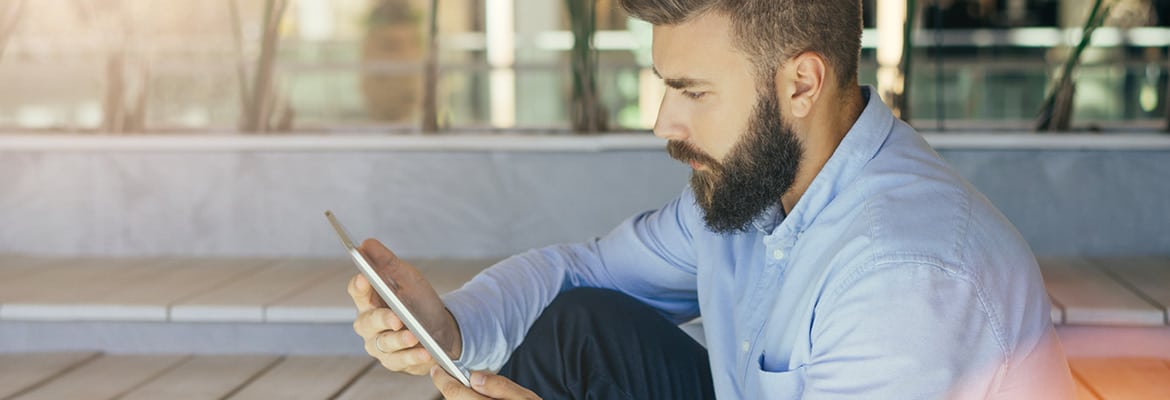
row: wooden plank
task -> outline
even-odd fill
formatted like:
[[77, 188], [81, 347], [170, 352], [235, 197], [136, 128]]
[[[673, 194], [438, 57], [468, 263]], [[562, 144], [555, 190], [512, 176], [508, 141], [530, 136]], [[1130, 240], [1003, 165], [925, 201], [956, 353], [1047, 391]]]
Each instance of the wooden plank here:
[[[108, 319], [107, 315], [96, 316], [85, 311], [81, 312], [55, 307], [62, 304], [84, 304], [88, 300], [124, 289], [126, 281], [137, 279], [155, 272], [165, 261], [161, 259], [132, 259], [85, 258], [59, 260], [45, 271], [0, 283], [0, 319], [25, 320], [55, 320]], [[127, 319], [132, 319], [141, 314], [138, 310], [114, 310], [128, 312]]]
[[375, 361], [369, 357], [363, 356], [289, 356], [229, 398], [234, 399], [311, 399], [315, 400], [331, 398], [339, 393], [361, 373]]
[[49, 380], [67, 370], [96, 357], [98, 353], [32, 353], [28, 354], [0, 354], [0, 398], [6, 398]]
[[68, 399], [72, 400], [109, 399], [126, 392], [160, 374], [182, 361], [186, 356], [172, 355], [104, 355], [77, 368], [33, 390], [14, 398], [20, 400], [42, 399], [51, 400]]
[[123, 260], [92, 258], [79, 258], [75, 259], [58, 259], [43, 265], [40, 270], [28, 275], [9, 280], [0, 281], [0, 303], [37, 299], [54, 296], [58, 297], [80, 293], [90, 293], [98, 290], [97, 285], [103, 281], [110, 281], [110, 275], [124, 274], [130, 271], [138, 271], [144, 260]]
[[1149, 326], [1164, 325], [1164, 311], [1149, 303], [1111, 278], [1086, 259], [1078, 258], [1039, 258], [1039, 263], [1049, 293], [1052, 299], [1064, 306], [1064, 319], [1066, 324], [1142, 325]]
[[382, 400], [391, 397], [395, 399], [417, 399], [422, 400], [439, 398], [440, 394], [428, 376], [414, 376], [392, 372], [383, 368], [378, 363], [370, 368], [338, 397], [338, 400]]
[[351, 264], [332, 268], [315, 283], [296, 292], [265, 307], [265, 322], [304, 322], [323, 323], [352, 322], [356, 316], [356, 310], [346, 288], [350, 279], [358, 272]]
[[1170, 324], [1170, 259], [1155, 257], [1125, 257], [1121, 258], [1094, 259], [1108, 274], [1117, 278], [1139, 292], [1148, 300], [1152, 301], [1163, 309], [1164, 323]]
[[[239, 276], [255, 272], [264, 260], [170, 259], [141, 266], [120, 268], [81, 283], [84, 288], [68, 291], [45, 292], [30, 294], [5, 304], [4, 311], [9, 318], [49, 320], [105, 320], [166, 321], [169, 304], [209, 289]], [[95, 269], [86, 265], [73, 268]]]
[[221, 399], [245, 385], [250, 380], [278, 361], [280, 357], [271, 355], [202, 355], [189, 358], [181, 364], [143, 385], [120, 397], [121, 400], [185, 399], [189, 400], [208, 399]]
[[1070, 360], [1070, 366], [1076, 375], [1080, 376], [1090, 388], [1103, 399], [1131, 399], [1135, 400], [1152, 399], [1170, 399], [1170, 368], [1165, 361], [1158, 359], [1131, 358], [1127, 359], [1115, 358], [1088, 358]]
[[215, 289], [190, 298], [172, 305], [170, 315], [172, 321], [237, 322], [264, 322], [264, 307], [307, 287], [324, 278], [336, 268], [349, 267], [348, 260], [293, 259], [275, 262], [257, 273], [242, 277]]
[[37, 272], [45, 271], [47, 267], [42, 268], [43, 265], [54, 263], [56, 259], [37, 257], [38, 258], [24, 256], [8, 255], [0, 255], [0, 281], [6, 281], [30, 275]]

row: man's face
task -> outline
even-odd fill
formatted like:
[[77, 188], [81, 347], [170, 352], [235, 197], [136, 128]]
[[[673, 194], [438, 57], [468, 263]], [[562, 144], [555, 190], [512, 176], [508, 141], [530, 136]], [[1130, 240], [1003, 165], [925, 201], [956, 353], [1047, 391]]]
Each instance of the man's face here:
[[792, 186], [802, 153], [801, 144], [783, 120], [775, 88], [765, 81], [766, 87], [758, 87], [751, 62], [732, 47], [729, 21], [721, 15], [708, 14], [678, 25], [654, 27], [653, 51], [655, 68], [670, 88], [664, 97], [655, 127], [655, 135], [669, 140], [668, 152], [673, 157], [694, 167], [691, 183], [709, 230], [724, 233], [744, 230], [761, 212], [780, 202], [780, 197]]

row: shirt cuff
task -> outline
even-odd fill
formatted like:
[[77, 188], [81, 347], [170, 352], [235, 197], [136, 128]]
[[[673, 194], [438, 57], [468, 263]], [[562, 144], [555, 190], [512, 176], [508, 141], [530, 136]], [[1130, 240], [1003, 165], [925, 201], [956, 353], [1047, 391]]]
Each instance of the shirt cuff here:
[[[441, 296], [442, 300], [448, 310], [455, 319], [460, 331], [462, 351], [456, 363], [469, 370], [482, 370], [493, 369], [485, 361], [492, 348], [489, 337], [490, 325], [482, 306], [484, 301], [476, 298], [475, 294], [468, 290], [459, 289]], [[486, 349], [488, 354], [483, 354]]]

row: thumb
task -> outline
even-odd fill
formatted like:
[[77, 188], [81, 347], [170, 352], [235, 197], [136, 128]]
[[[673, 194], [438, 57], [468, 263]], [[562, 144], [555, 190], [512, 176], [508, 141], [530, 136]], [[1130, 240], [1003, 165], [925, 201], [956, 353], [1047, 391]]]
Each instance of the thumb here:
[[399, 285], [404, 284], [412, 287], [419, 279], [417, 272], [408, 264], [404, 262], [393, 252], [376, 239], [366, 239], [358, 249], [369, 261], [374, 270], [379, 276], [384, 281], [396, 292], [400, 289]]
[[380, 241], [371, 238], [364, 241], [359, 247], [359, 251], [369, 259], [369, 261], [375, 265], [390, 265], [398, 262], [399, 260], [395, 253], [383, 245]]

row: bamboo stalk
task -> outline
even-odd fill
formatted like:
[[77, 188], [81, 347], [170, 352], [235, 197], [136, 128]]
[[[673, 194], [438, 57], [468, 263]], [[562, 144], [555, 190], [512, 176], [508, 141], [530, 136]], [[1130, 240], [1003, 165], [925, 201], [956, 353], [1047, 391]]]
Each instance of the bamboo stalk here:
[[905, 20], [903, 28], [902, 55], [900, 62], [901, 86], [901, 93], [895, 100], [899, 118], [908, 122], [911, 118], [911, 108], [909, 100], [910, 99], [913, 52], [913, 35], [917, 13], [917, 0], [907, 0]]
[[133, 107], [125, 110], [124, 132], [141, 132], [145, 131], [146, 125], [146, 112], [148, 105], [148, 99], [150, 87], [150, 72], [149, 68], [141, 68], [140, 78], [141, 82], [139, 89], [135, 96]]
[[0, 18], [0, 58], [4, 54], [8, 41], [23, 16], [25, 5], [25, 0], [17, 0], [9, 5], [9, 9], [5, 13], [2, 20]]
[[125, 56], [123, 50], [110, 55], [107, 62], [106, 77], [106, 94], [103, 107], [103, 129], [109, 133], [121, 133], [124, 129], [124, 99], [125, 85], [124, 72]]
[[1084, 51], [1091, 42], [1091, 38], [1096, 29], [1104, 23], [1112, 5], [1104, 0], [1096, 0], [1082, 29], [1082, 37], [1063, 65], [1059, 81], [1046, 98], [1041, 114], [1036, 127], [1036, 131], [1064, 131], [1069, 129], [1070, 125], [1075, 90], [1072, 77]]
[[438, 60], [437, 16], [439, 0], [431, 0], [428, 30], [428, 46], [424, 77], [424, 89], [422, 101], [423, 114], [422, 119], [422, 132], [427, 133], [437, 133], [439, 129], [437, 106]]
[[261, 53], [258, 58], [252, 95], [253, 112], [248, 118], [247, 131], [264, 132], [269, 130], [274, 100], [272, 90], [272, 83], [274, 74], [276, 53], [279, 43], [279, 27], [288, 4], [287, 0], [266, 0], [265, 5], [262, 39], [261, 44]]
[[244, 131], [249, 131], [249, 119], [254, 113], [254, 106], [251, 99], [251, 91], [245, 58], [243, 42], [242, 23], [239, 13], [238, 6], [238, 0], [227, 0], [231, 21], [231, 25], [234, 42], [234, 47], [236, 55], [236, 70], [241, 106], [241, 116], [240, 129]]
[[571, 125], [574, 132], [581, 133], [594, 133], [606, 130], [604, 108], [600, 105], [597, 87], [597, 55], [593, 47], [593, 37], [596, 30], [596, 7], [592, 1], [583, 1], [565, 0], [574, 37], [574, 43], [571, 56], [572, 83]]

